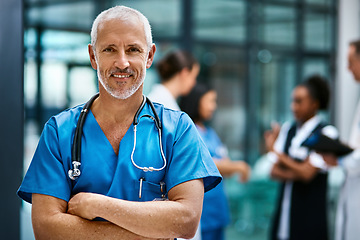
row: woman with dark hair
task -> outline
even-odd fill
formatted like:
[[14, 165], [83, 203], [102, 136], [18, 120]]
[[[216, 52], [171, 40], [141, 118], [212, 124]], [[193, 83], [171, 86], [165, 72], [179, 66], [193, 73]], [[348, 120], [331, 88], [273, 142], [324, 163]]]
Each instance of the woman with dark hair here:
[[[148, 96], [152, 101], [162, 104], [167, 108], [174, 110], [181, 110], [177, 102], [178, 97], [183, 96], [189, 93], [196, 83], [196, 79], [198, 75], [200, 70], [200, 66], [198, 62], [193, 55], [186, 51], [182, 50], [177, 50], [166, 55], [155, 65], [162, 83], [154, 85], [151, 91]], [[195, 236], [190, 240], [202, 240], [199, 227]], [[179, 240], [183, 239], [178, 238]]]
[[180, 110], [180, 109], [176, 101], [178, 97], [183, 96], [189, 93], [196, 83], [196, 79], [198, 75], [200, 70], [200, 66], [196, 59], [189, 53], [183, 50], [179, 50], [170, 53], [160, 60], [156, 65], [157, 70], [161, 79], [161, 84], [155, 85], [149, 95], [148, 95], [151, 100], [162, 104], [166, 107], [175, 110]]
[[281, 183], [277, 207], [274, 218], [271, 235], [271, 240], [328, 240], [327, 212], [327, 203], [326, 199], [327, 191], [327, 166], [322, 157], [318, 154], [303, 146], [302, 143], [313, 133], [319, 132], [332, 138], [338, 138], [338, 131], [332, 126], [328, 125], [321, 120], [318, 112], [327, 108], [329, 100], [330, 92], [326, 81], [319, 76], [313, 76], [301, 83], [293, 90], [291, 107], [295, 121], [294, 123], [285, 123], [281, 128], [275, 127], [264, 135], [267, 148], [269, 152], [268, 157], [273, 163], [271, 174], [272, 178], [280, 181]]
[[[197, 84], [193, 89], [188, 96], [182, 98], [180, 102], [181, 109], [189, 115], [194, 122], [214, 161], [223, 177], [231, 176], [236, 173], [240, 174], [241, 181], [246, 182], [249, 176], [250, 170], [248, 165], [242, 161], [231, 161], [228, 156], [225, 146], [224, 146], [214, 130], [205, 123], [211, 119], [217, 106], [216, 102], [217, 96], [216, 91], [204, 85]], [[204, 195], [203, 211], [201, 218], [201, 232], [202, 240], [223, 240], [225, 227], [229, 222], [229, 210], [226, 196], [221, 182], [218, 186]]]

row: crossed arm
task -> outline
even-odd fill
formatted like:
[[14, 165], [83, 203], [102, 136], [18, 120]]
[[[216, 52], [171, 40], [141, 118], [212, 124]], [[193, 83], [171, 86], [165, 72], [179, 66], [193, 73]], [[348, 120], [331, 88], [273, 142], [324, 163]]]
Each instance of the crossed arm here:
[[264, 135], [265, 144], [267, 151], [276, 153], [277, 158], [277, 162], [273, 165], [270, 175], [275, 179], [282, 180], [280, 181], [293, 180], [307, 182], [311, 181], [315, 176], [319, 169], [315, 167], [310, 163], [309, 158], [302, 162], [298, 162], [293, 160], [287, 155], [283, 153], [278, 152], [275, 146], [276, 141], [281, 138], [280, 143], [285, 141], [284, 135], [285, 131], [284, 130], [282, 135], [280, 125], [276, 124], [272, 124], [272, 129], [265, 132]]
[[296, 162], [288, 156], [289, 155], [276, 153], [278, 157], [278, 161], [274, 164], [272, 169], [271, 172], [271, 176], [276, 179], [284, 181], [287, 180], [297, 180], [299, 181], [308, 182], [312, 180], [318, 171], [319, 169], [313, 166], [310, 162], [308, 158], [303, 162]]
[[[204, 190], [202, 179], [196, 179], [180, 184], [171, 189], [168, 193], [169, 201], [134, 202], [108, 197], [103, 195], [88, 193], [80, 193], [76, 195], [68, 202], [60, 199], [45, 195], [37, 194], [33, 194], [32, 203], [32, 219], [34, 231], [36, 239], [125, 239], [129, 240], [166, 239], [178, 237], [187, 238], [194, 237], [201, 215]], [[109, 222], [89, 221], [97, 217], [101, 217]]]

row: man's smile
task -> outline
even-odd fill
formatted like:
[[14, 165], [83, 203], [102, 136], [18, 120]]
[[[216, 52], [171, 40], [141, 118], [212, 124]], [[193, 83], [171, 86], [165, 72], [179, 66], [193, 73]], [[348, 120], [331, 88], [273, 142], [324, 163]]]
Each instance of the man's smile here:
[[124, 78], [128, 78], [132, 75], [122, 75], [116, 74], [112, 74], [112, 76], [117, 78], [121, 78], [126, 79]]

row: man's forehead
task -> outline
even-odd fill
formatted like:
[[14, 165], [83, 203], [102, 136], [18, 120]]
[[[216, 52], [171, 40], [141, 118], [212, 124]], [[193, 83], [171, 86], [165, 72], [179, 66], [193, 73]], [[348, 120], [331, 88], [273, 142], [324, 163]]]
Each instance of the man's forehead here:
[[98, 31], [106, 27], [114, 27], [120, 25], [136, 26], [143, 29], [143, 24], [137, 16], [132, 16], [134, 17], [118, 18], [111, 18], [103, 20], [98, 26]]
[[114, 34], [112, 33], [118, 34], [118, 33], [123, 35], [124, 32], [127, 37], [127, 39], [133, 38], [130, 36], [134, 36], [132, 41], [137, 42], [135, 43], [141, 44], [142, 40], [146, 45], [146, 38], [144, 29], [141, 21], [122, 20], [118, 19], [110, 19], [105, 21], [103, 21], [100, 25], [99, 23], [98, 32], [98, 40], [103, 39], [104, 36], [109, 36], [109, 34]]
[[108, 19], [110, 20], [103, 21], [100, 25], [99, 23], [98, 32], [102, 32], [105, 28], [107, 32], [108, 31], [114, 31], [121, 28], [122, 32], [126, 33], [137, 32], [144, 35], [145, 37], [145, 32], [143, 23], [138, 19], [124, 19], [126, 20], [119, 19]]

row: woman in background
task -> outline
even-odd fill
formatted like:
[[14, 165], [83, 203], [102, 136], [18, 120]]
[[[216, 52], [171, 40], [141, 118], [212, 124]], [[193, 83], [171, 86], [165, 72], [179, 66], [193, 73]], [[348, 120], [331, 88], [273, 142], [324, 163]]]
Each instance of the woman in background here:
[[293, 90], [291, 107], [295, 121], [292, 123], [286, 123], [281, 127], [275, 126], [272, 130], [265, 133], [265, 140], [268, 151], [268, 158], [273, 162], [273, 166], [271, 170], [271, 176], [275, 179], [281, 181], [278, 203], [274, 218], [271, 235], [271, 240], [328, 240], [327, 211], [327, 167], [322, 157], [318, 154], [303, 146], [302, 143], [312, 134], [317, 133], [321, 133], [332, 138], [338, 138], [338, 133], [335, 128], [324, 123], [318, 114], [319, 110], [325, 110], [328, 105], [330, 92], [326, 81], [318, 76], [314, 76], [301, 83]]
[[188, 52], [182, 50], [178, 50], [168, 54], [156, 64], [157, 71], [161, 79], [161, 84], [156, 84], [152, 89], [148, 96], [152, 101], [157, 102], [162, 104], [166, 107], [170, 109], [176, 110], [180, 110], [177, 102], [177, 98], [188, 94], [196, 83], [196, 79], [198, 75], [200, 70], [200, 66], [196, 59]]
[[[215, 131], [205, 123], [211, 119], [217, 106], [216, 102], [217, 94], [215, 90], [213, 90], [205, 85], [198, 84], [193, 89], [186, 97], [181, 98], [180, 104], [180, 108], [190, 116], [194, 122], [214, 161], [223, 177], [227, 177], [236, 173], [240, 174], [241, 181], [246, 182], [249, 176], [250, 170], [249, 166], [243, 161], [231, 161], [227, 154], [226, 148], [222, 143]], [[229, 209], [225, 192], [222, 181], [218, 186], [204, 195], [203, 211], [201, 218], [201, 232], [202, 240], [224, 240], [225, 228], [229, 222]]]
[[[177, 102], [178, 97], [185, 95], [189, 93], [196, 83], [196, 79], [198, 75], [200, 70], [200, 66], [196, 59], [190, 53], [183, 50], [176, 50], [164, 56], [156, 65], [157, 70], [159, 75], [161, 79], [161, 84], [154, 85], [151, 91], [148, 96], [153, 102], [159, 103], [163, 105], [167, 108], [174, 110], [181, 110]], [[191, 240], [202, 240], [200, 229], [199, 226], [195, 235]], [[180, 237], [178, 240], [182, 240]]]

